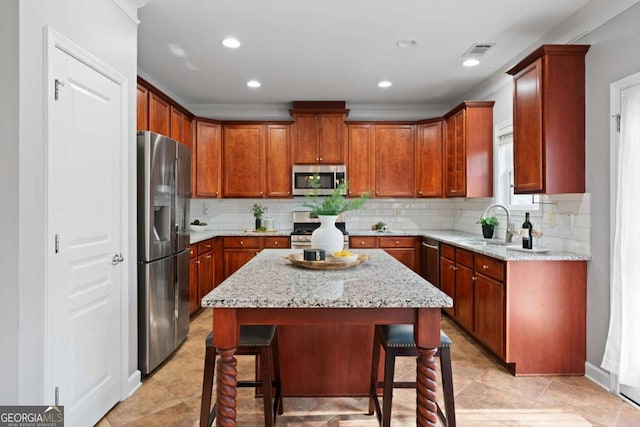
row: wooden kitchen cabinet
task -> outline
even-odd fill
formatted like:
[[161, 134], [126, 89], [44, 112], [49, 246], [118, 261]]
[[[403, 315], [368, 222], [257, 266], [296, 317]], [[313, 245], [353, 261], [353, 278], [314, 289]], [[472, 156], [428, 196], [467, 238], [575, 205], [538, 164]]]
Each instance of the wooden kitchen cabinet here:
[[465, 101], [445, 115], [444, 148], [444, 178], [445, 196], [452, 197], [493, 197], [493, 101]]
[[561, 193], [583, 193], [585, 189], [585, 57], [590, 45], [542, 45], [507, 72], [514, 76], [513, 124], [514, 136], [514, 192], [519, 194], [534, 193], [556, 194]]
[[261, 250], [260, 237], [256, 236], [251, 236], [235, 237], [224, 237], [224, 278], [228, 277], [249, 261]]
[[221, 197], [222, 155], [222, 143], [221, 124], [202, 120], [196, 120], [195, 127], [195, 155], [195, 197], [217, 198]]
[[223, 127], [223, 197], [254, 198], [262, 198], [264, 193], [265, 163], [264, 146], [264, 126], [259, 124], [225, 125]]
[[170, 108], [170, 131], [169, 136], [176, 141], [184, 144], [184, 114], [178, 109], [172, 105]]
[[417, 264], [417, 250], [416, 245], [417, 241], [415, 237], [409, 236], [403, 236], [401, 237], [378, 237], [378, 243], [379, 247], [384, 250], [413, 271], [419, 271]]
[[276, 249], [291, 248], [291, 241], [290, 237], [286, 236], [264, 236], [263, 241], [262, 248], [267, 249]]
[[583, 375], [586, 356], [586, 261], [541, 260], [525, 261], [505, 261], [441, 242], [440, 247], [440, 280], [441, 290], [453, 298], [455, 307], [443, 309], [453, 320], [505, 364], [514, 375]]
[[189, 253], [190, 257], [189, 262], [189, 310], [191, 316], [199, 310], [200, 306], [198, 298], [199, 295], [198, 290], [198, 272], [197, 249], [197, 244], [190, 245]]
[[415, 125], [404, 124], [375, 125], [375, 197], [415, 197], [416, 177]]
[[166, 136], [170, 136], [170, 106], [168, 102], [163, 99], [160, 95], [150, 90], [149, 95], [149, 130]]
[[136, 118], [136, 130], [149, 130], [149, 119], [148, 115], [149, 101], [149, 90], [144, 86], [138, 83], [137, 86], [137, 95]]
[[442, 166], [443, 150], [443, 122], [440, 118], [438, 120], [417, 124], [417, 168], [416, 193], [417, 197], [442, 197], [443, 191], [443, 170]]
[[291, 191], [292, 187], [291, 138], [291, 126], [288, 124], [268, 124], [266, 127], [266, 171], [264, 195], [269, 198], [288, 198], [292, 197]]
[[349, 247], [354, 249], [358, 248], [367, 249], [377, 248], [377, 237], [373, 236], [349, 236]]
[[374, 170], [372, 163], [374, 156], [374, 138], [375, 124], [362, 124], [348, 123], [348, 143], [347, 166], [348, 196], [353, 197], [358, 197], [367, 192], [372, 192], [374, 178], [373, 174]]
[[293, 131], [293, 164], [345, 164], [346, 137], [347, 129], [345, 122], [348, 111], [345, 107], [345, 101], [294, 101], [290, 113], [294, 120]]

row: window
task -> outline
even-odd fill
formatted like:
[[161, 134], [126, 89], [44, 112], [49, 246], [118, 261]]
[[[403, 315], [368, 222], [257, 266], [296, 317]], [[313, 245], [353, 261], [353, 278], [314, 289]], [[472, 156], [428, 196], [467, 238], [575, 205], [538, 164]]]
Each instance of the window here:
[[513, 169], [513, 128], [511, 122], [510, 123], [497, 127], [495, 132], [497, 143], [497, 181], [496, 202], [505, 206], [511, 211], [539, 211], [539, 206], [536, 195], [520, 195], [514, 194]]

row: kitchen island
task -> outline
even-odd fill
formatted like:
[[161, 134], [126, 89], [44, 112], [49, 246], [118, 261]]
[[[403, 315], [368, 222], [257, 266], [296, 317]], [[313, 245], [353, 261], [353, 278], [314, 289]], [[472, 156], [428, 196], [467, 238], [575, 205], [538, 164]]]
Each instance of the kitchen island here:
[[[435, 387], [436, 365], [433, 357], [439, 345], [440, 333], [440, 308], [452, 306], [452, 299], [382, 250], [362, 250], [357, 253], [371, 256], [368, 261], [356, 267], [340, 270], [310, 270], [294, 266], [284, 257], [294, 251], [287, 249], [268, 249], [264, 250], [202, 299], [202, 307], [213, 307], [214, 344], [221, 358], [217, 366], [218, 402], [218, 422], [224, 425], [236, 425], [235, 360], [234, 356], [240, 324], [278, 324], [284, 396], [288, 396], [288, 384], [307, 381], [311, 378], [325, 378], [320, 388], [306, 395], [324, 396], [337, 394], [330, 384], [345, 381], [355, 382], [362, 391], [359, 395], [367, 395], [374, 324], [414, 324], [414, 338], [421, 356], [417, 360], [417, 426], [436, 424]], [[327, 328], [335, 334], [329, 348], [313, 348], [314, 337], [310, 336], [309, 346], [287, 342], [287, 328], [308, 328], [312, 334], [315, 328]], [[355, 331], [363, 334], [362, 340], [369, 346], [357, 345], [353, 353], [349, 335]]]

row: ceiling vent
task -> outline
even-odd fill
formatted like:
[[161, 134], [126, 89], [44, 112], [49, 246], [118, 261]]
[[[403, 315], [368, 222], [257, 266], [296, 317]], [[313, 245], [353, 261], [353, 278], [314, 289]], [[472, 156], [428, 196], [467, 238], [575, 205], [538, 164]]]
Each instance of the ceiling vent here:
[[463, 55], [463, 57], [480, 57], [484, 55], [489, 49], [495, 45], [495, 43], [476, 43], [471, 46]]

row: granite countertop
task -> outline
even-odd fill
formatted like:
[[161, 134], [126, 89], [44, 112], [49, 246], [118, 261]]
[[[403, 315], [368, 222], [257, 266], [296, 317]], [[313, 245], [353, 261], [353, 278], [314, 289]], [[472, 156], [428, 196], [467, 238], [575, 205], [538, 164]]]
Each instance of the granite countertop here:
[[[590, 256], [565, 251], [553, 250], [542, 252], [522, 252], [516, 243], [510, 249], [499, 239], [484, 240], [480, 235], [450, 230], [409, 230], [380, 232], [369, 230], [348, 230], [350, 236], [405, 236], [430, 237], [442, 242], [456, 246], [498, 259], [506, 261], [586, 261], [590, 260]], [[290, 236], [291, 230], [278, 230], [274, 232], [258, 232], [242, 230], [206, 230], [202, 232], [191, 232], [190, 237], [190, 244], [195, 243], [215, 237], [224, 236]]]
[[365, 254], [371, 256], [369, 260], [355, 267], [337, 270], [313, 270], [295, 266], [283, 257], [292, 253], [302, 253], [302, 250], [280, 249], [265, 249], [202, 299], [201, 303], [202, 307], [253, 308], [389, 308], [452, 307], [452, 299], [381, 249], [358, 250], [358, 254]]

